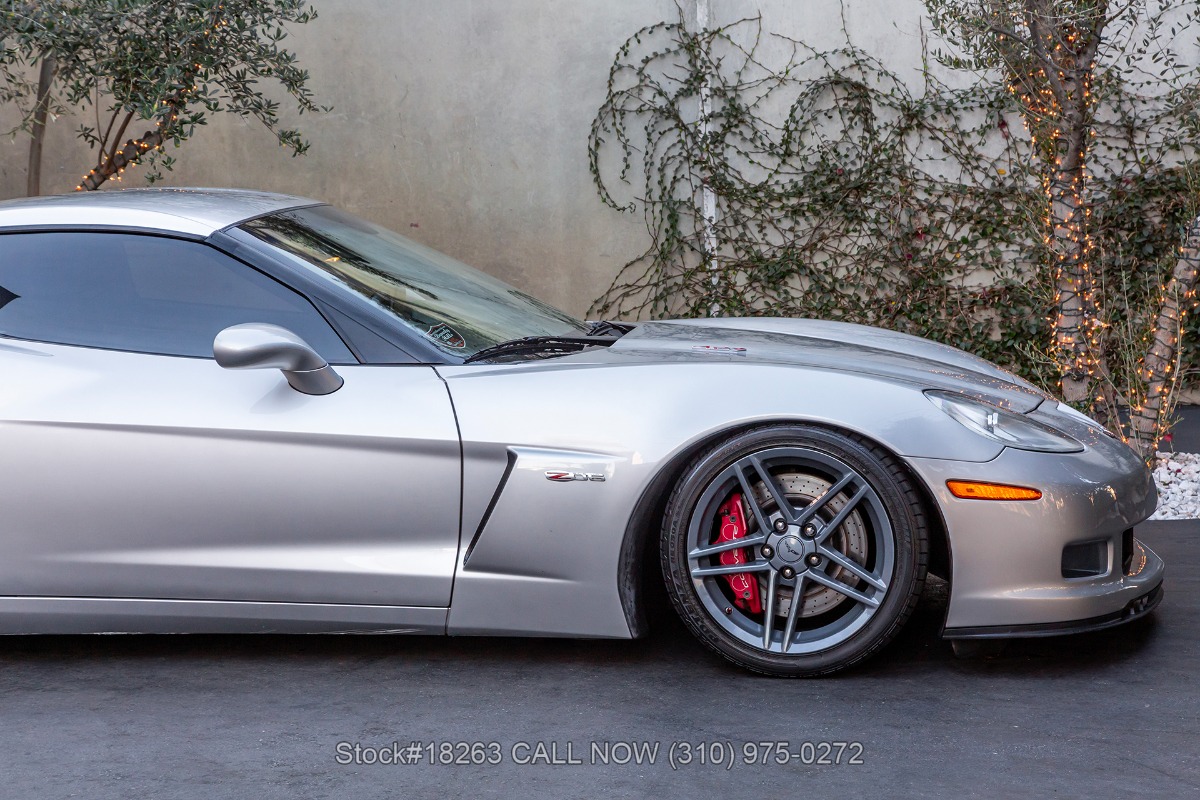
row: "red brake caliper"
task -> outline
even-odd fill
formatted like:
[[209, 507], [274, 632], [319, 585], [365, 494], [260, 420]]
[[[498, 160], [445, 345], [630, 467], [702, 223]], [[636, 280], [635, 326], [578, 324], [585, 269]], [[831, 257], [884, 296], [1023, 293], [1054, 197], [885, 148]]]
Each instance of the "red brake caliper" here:
[[[747, 526], [744, 518], [741, 493], [734, 493], [719, 509], [721, 528], [716, 544], [744, 538], [747, 532]], [[753, 573], [735, 573], [724, 576], [733, 591], [734, 602], [739, 608], [754, 613], [761, 613], [762, 607], [758, 585]], [[719, 556], [720, 563], [725, 566], [744, 564], [752, 560], [746, 548], [723, 551]]]

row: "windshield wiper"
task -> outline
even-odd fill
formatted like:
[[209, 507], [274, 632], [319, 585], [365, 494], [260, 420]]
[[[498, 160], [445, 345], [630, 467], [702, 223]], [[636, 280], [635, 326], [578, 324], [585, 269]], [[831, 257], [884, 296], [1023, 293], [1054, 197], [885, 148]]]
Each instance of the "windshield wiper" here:
[[463, 363], [471, 363], [506, 356], [528, 355], [545, 358], [581, 351], [587, 347], [612, 345], [620, 337], [606, 337], [592, 336], [589, 332], [588, 336], [533, 336], [511, 340], [487, 347], [468, 357]]
[[618, 338], [631, 331], [635, 328], [635, 325], [610, 321], [590, 321], [587, 336], [614, 336]]

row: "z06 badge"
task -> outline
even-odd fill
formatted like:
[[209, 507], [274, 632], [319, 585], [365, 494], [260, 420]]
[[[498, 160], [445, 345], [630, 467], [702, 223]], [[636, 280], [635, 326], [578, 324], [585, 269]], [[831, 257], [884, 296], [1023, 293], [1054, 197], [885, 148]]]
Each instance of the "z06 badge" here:
[[606, 480], [605, 475], [601, 473], [582, 473], [563, 471], [546, 471], [545, 475], [548, 480], [558, 482], [586, 481], [601, 482]]

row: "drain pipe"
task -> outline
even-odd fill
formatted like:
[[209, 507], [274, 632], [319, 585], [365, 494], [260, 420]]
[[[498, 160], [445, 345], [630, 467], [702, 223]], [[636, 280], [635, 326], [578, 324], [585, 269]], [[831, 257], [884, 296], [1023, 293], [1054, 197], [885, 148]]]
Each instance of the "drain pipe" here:
[[[716, 262], [715, 257], [718, 244], [716, 229], [717, 211], [717, 197], [706, 175], [703, 179], [701, 191], [703, 226], [704, 257], [708, 270], [712, 272], [711, 283], [714, 289], [719, 285], [719, 275], [716, 271]], [[710, 131], [711, 103], [711, 89], [706, 78], [701, 83], [699, 90], [699, 132], [702, 140], [707, 140]], [[697, 29], [702, 36], [709, 31], [710, 17], [710, 0], [696, 0], [695, 12]], [[709, 313], [710, 318], [720, 316], [720, 304], [715, 300], [710, 304]], [[708, 150], [706, 159], [711, 164], [712, 153]]]

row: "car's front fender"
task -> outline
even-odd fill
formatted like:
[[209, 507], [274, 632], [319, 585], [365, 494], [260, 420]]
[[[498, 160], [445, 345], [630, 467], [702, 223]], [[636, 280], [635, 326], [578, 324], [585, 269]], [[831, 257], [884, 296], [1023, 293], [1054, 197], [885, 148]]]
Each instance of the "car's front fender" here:
[[[629, 530], [634, 513], [648, 492], [670, 490], [661, 486], [662, 471], [684, 454], [735, 431], [759, 424], [797, 422], [826, 425], [861, 434], [901, 456], [986, 462], [1003, 448], [968, 431], [933, 406], [916, 385], [857, 373], [735, 361], [616, 364], [573, 359], [499, 366], [477, 365], [438, 367], [450, 389], [463, 441], [464, 496], [460, 553], [449, 624], [449, 632], [624, 637], [632, 634], [621, 594], [621, 552], [630, 548], [627, 535], [653, 535], [654, 531]], [[548, 481], [548, 471], [603, 474], [604, 481]]]

